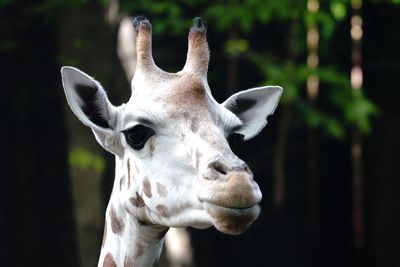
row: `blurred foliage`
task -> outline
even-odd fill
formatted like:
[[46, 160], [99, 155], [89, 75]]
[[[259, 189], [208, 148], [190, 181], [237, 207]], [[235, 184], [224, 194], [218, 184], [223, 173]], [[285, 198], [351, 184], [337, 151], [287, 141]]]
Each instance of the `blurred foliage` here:
[[[266, 78], [261, 84], [279, 84], [285, 89], [281, 104], [289, 105], [295, 109], [304, 123], [311, 127], [320, 129], [328, 135], [337, 138], [346, 138], [346, 130], [355, 127], [367, 134], [371, 127], [370, 118], [378, 113], [378, 108], [360, 91], [355, 91], [351, 88], [349, 70], [345, 71], [329, 66], [322, 66], [315, 70], [310, 70], [304, 62], [290, 58], [277, 58], [263, 51], [256, 53], [250, 46], [249, 40], [244, 37], [252, 33], [253, 28], [266, 26], [275, 20], [287, 25], [291, 25], [303, 22], [300, 28], [300, 34], [296, 34], [295, 40], [290, 40], [297, 54], [301, 55], [306, 53], [304, 44], [307, 37], [307, 26], [316, 25], [321, 35], [320, 42], [324, 42], [329, 46], [330, 39], [338, 26], [351, 12], [350, 0], [344, 0], [320, 1], [318, 12], [310, 13], [307, 9], [307, 1], [277, 0], [272, 1], [254, 0], [241, 1], [237, 0], [214, 1], [210, 2], [204, 1], [177, 0], [172, 2], [166, 2], [157, 0], [135, 1], [129, 1], [121, 0], [121, 11], [134, 14], [141, 13], [159, 18], [159, 20], [154, 22], [155, 32], [171, 34], [171, 28], [174, 34], [181, 34], [188, 29], [191, 19], [190, 14], [186, 16], [188, 10], [195, 10], [219, 31], [227, 32], [238, 31], [240, 36], [233, 36], [225, 41], [224, 50], [228, 57], [242, 57], [253, 63]], [[324, 105], [317, 107], [310, 104], [307, 100], [304, 92], [307, 79], [311, 75], [319, 76], [321, 94], [327, 94]], [[398, 1], [390, 1], [394, 4]]]
[[346, 4], [342, 1], [336, 0], [334, 0], [330, 2], [330, 10], [332, 14], [335, 19], [340, 20], [344, 19], [347, 13], [347, 11]]
[[[324, 53], [330, 49], [331, 39], [338, 26], [346, 25], [344, 21], [351, 13], [351, 0], [341, 0], [319, 1], [318, 11], [313, 13], [308, 12], [307, 5], [307, 0], [265, 0], [217, 0], [213, 1], [201, 0], [177, 0], [173, 1], [151, 0], [119, 0], [120, 13], [137, 14], [144, 14], [152, 18], [154, 33], [159, 34], [170, 35], [183, 34], [192, 23], [192, 18], [200, 14], [218, 31], [231, 33], [233, 30], [236, 34], [229, 36], [224, 45], [224, 51], [228, 57], [239, 57], [250, 62], [255, 65], [264, 77], [263, 84], [280, 84], [284, 89], [282, 103], [296, 109], [296, 115], [300, 116], [305, 124], [319, 129], [336, 138], [342, 138], [346, 136], [346, 128], [355, 127], [367, 134], [371, 129], [371, 117], [379, 113], [377, 107], [360, 91], [351, 90], [349, 75], [349, 70], [344, 70], [334, 66], [322, 66], [313, 71], [307, 68], [303, 56], [307, 53], [306, 49], [307, 29], [310, 25], [316, 26], [320, 33], [320, 47], [327, 47]], [[271, 51], [263, 51], [257, 52], [250, 45], [249, 36], [256, 34], [253, 30], [266, 27], [273, 22], [277, 22], [288, 28], [288, 36], [294, 29], [293, 24], [300, 33], [295, 33], [295, 38], [288, 37], [288, 50], [292, 49], [298, 56], [294, 58], [290, 56], [277, 58]], [[50, 14], [66, 6], [75, 7], [95, 2], [106, 7], [111, 0], [45, 0], [36, 2], [35, 11]], [[317, 107], [310, 105], [306, 98], [305, 87], [307, 77], [313, 74], [319, 76], [321, 95], [329, 96], [322, 99], [323, 103]], [[400, 4], [400, 0], [365, 0], [362, 2]], [[1, 42], [0, 50], [9, 49], [15, 44], [11, 42]], [[0, 0], [1, 8], [16, 0]], [[79, 47], [85, 44], [76, 40], [73, 45]], [[81, 151], [81, 155], [88, 155]]]
[[14, 0], [0, 0], [0, 7], [6, 6], [8, 4]]
[[249, 47], [249, 43], [246, 39], [240, 38], [242, 39], [235, 38], [237, 39], [231, 39], [227, 40], [224, 47], [225, 51], [228, 55], [232, 57], [236, 57], [248, 51]]
[[84, 171], [93, 170], [99, 173], [102, 173], [105, 167], [105, 162], [104, 158], [94, 153], [93, 153], [86, 149], [80, 147], [76, 147], [72, 149], [71, 149], [69, 153], [69, 165], [74, 168], [78, 168]]

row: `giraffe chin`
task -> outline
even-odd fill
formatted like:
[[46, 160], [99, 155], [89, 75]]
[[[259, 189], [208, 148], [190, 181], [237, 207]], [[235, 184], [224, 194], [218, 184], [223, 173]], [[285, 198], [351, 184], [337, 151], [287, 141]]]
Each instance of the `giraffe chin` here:
[[216, 229], [223, 233], [231, 235], [237, 235], [243, 233], [259, 215], [260, 209], [259, 205], [247, 208], [229, 208], [216, 205], [208, 202], [204, 202], [204, 206], [206, 210], [210, 215], [212, 219], [213, 224]]

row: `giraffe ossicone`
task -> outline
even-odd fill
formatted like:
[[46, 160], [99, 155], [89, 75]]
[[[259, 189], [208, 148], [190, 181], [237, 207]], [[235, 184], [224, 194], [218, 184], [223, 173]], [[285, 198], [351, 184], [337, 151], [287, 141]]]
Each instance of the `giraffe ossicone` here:
[[169, 227], [188, 227], [205, 228], [214, 226], [223, 233], [235, 235], [244, 232], [260, 213], [259, 205], [262, 195], [249, 167], [231, 151], [229, 140], [247, 140], [258, 134], [267, 125], [267, 117], [274, 112], [282, 93], [282, 88], [278, 86], [264, 86], [236, 93], [220, 104], [213, 98], [207, 80], [209, 52], [204, 21], [197, 17], [190, 31], [186, 63], [182, 70], [176, 73], [168, 73], [157, 67], [153, 59], [151, 49], [151, 24], [145, 17], [136, 17], [133, 22], [136, 34], [137, 67], [132, 82], [132, 94], [128, 102], [119, 106], [112, 105], [100, 83], [85, 73], [73, 67], [63, 67], [61, 71], [63, 84], [68, 103], [74, 113], [85, 125], [90, 127], [100, 145], [116, 156], [115, 182], [106, 213], [105, 233], [99, 262], [99, 266], [150, 266], [159, 256], [163, 242], [163, 237]]

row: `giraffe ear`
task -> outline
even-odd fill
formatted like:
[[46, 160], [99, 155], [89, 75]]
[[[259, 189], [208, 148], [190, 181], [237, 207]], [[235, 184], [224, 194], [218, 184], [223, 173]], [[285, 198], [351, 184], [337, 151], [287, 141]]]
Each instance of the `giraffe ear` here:
[[110, 103], [104, 90], [100, 84], [90, 76], [76, 68], [65, 66], [61, 68], [62, 81], [68, 104], [73, 112], [85, 125], [90, 127], [94, 133], [97, 140], [105, 149], [113, 153], [116, 153], [114, 146], [116, 142], [114, 136], [114, 131], [116, 119], [115, 107]]
[[258, 134], [267, 124], [267, 117], [272, 114], [273, 114], [277, 106], [283, 90], [280, 86], [265, 86], [242, 91], [237, 93], [228, 98], [222, 105], [229, 110], [238, 116], [244, 124], [237, 132], [244, 135], [244, 139], [247, 140]]

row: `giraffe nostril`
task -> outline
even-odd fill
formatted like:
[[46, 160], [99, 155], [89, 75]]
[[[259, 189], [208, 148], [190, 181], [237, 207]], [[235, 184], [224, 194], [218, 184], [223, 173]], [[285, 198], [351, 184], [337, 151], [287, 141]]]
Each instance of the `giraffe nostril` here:
[[218, 165], [215, 169], [216, 171], [224, 175], [228, 174], [219, 166]]
[[214, 170], [220, 174], [225, 175], [227, 174], [228, 170], [228, 168], [223, 164], [220, 162], [216, 161], [211, 163], [210, 163], [208, 167]]

